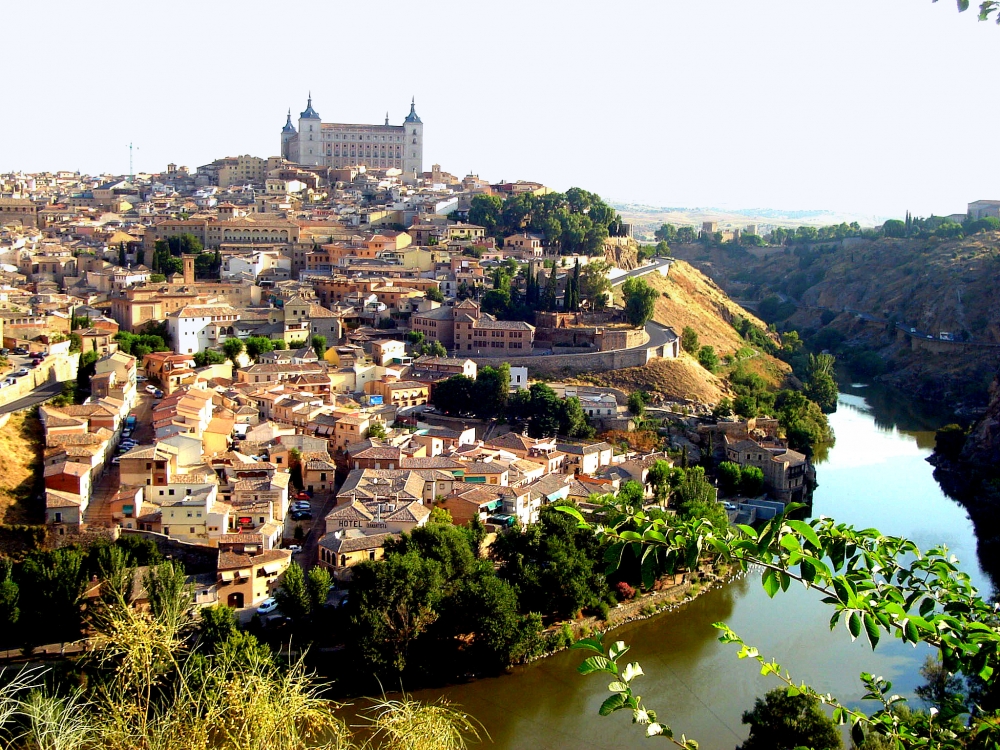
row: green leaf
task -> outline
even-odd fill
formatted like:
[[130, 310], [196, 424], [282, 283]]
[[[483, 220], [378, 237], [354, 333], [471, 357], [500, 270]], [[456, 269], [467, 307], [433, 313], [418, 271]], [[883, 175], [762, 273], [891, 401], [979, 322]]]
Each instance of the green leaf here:
[[915, 643], [919, 641], [919, 632], [912, 620], [908, 620], [905, 625], [904, 630], [905, 640]]
[[880, 638], [880, 629], [879, 624], [875, 617], [871, 614], [866, 612], [863, 616], [863, 619], [866, 633], [871, 646], [874, 650], [878, 643]]
[[625, 644], [624, 641], [617, 641], [610, 647], [608, 655], [612, 661], [617, 661], [619, 657], [628, 651], [630, 647]]
[[618, 710], [622, 709], [626, 703], [626, 699], [624, 695], [620, 693], [616, 693], [615, 695], [610, 696], [604, 701], [599, 709], [599, 715], [604, 716], [608, 716]]
[[862, 627], [862, 619], [857, 612], [851, 612], [848, 622], [849, 630], [852, 636], [852, 640], [856, 639], [859, 635]]
[[599, 639], [593, 638], [583, 638], [571, 644], [570, 649], [585, 650], [591, 650], [603, 655], [604, 653], [603, 643]]
[[813, 583], [815, 579], [816, 569], [811, 560], [807, 558], [803, 558], [800, 563], [799, 567], [800, 575], [806, 582]]
[[610, 693], [628, 692], [629, 686], [625, 683], [619, 681], [609, 683], [608, 690]]
[[571, 505], [558, 505], [554, 506], [557, 511], [565, 513], [577, 519], [580, 524], [583, 525], [589, 526], [580, 512], [577, 508]]
[[773, 598], [779, 590], [780, 586], [775, 570], [768, 568], [770, 569], [766, 569], [762, 577], [762, 584], [769, 597]]
[[582, 675], [586, 675], [599, 672], [606, 672], [614, 674], [618, 674], [617, 666], [611, 661], [603, 656], [594, 656], [588, 658], [578, 666], [577, 671]]
[[788, 520], [786, 522], [789, 527], [802, 536], [817, 549], [823, 549], [818, 536], [813, 528], [806, 522], [799, 520]]

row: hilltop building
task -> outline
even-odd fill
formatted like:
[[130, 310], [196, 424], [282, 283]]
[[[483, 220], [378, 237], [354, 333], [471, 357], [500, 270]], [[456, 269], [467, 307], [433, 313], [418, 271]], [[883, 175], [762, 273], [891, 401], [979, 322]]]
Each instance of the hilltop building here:
[[310, 93], [306, 109], [300, 113], [297, 130], [292, 122], [290, 109], [280, 136], [282, 157], [293, 163], [332, 168], [342, 168], [362, 165], [372, 169], [400, 169], [405, 179], [413, 180], [423, 172], [423, 123], [415, 111], [415, 100], [411, 102], [411, 108], [402, 125], [390, 125], [387, 112], [384, 125], [324, 123], [312, 105]]

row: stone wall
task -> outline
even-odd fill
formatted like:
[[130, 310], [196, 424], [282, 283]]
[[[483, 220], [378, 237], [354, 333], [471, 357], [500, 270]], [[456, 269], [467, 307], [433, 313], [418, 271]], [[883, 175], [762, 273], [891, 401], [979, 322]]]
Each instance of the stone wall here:
[[218, 567], [219, 553], [218, 548], [184, 542], [156, 532], [128, 529], [121, 529], [121, 535], [131, 534], [153, 540], [163, 557], [182, 562], [187, 574], [208, 573], [215, 573]]
[[34, 389], [50, 383], [63, 382], [74, 379], [77, 373], [80, 356], [79, 352], [49, 356], [36, 367], [30, 370], [28, 375], [18, 378], [14, 384], [0, 389], [0, 406], [4, 406], [12, 402], [29, 396]]

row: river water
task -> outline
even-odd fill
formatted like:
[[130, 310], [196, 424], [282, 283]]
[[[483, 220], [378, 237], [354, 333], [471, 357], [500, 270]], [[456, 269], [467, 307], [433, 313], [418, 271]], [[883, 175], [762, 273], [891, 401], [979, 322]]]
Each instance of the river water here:
[[[679, 610], [614, 630], [613, 638], [631, 644], [629, 658], [640, 662], [646, 674], [635, 683], [646, 701], [676, 732], [697, 739], [703, 749], [732, 749], [747, 736], [740, 715], [777, 682], [761, 676], [755, 662], [737, 660], [735, 647], [719, 644], [713, 622], [724, 621], [765, 656], [776, 660], [797, 679], [857, 706], [862, 692], [858, 675], [865, 670], [893, 681], [895, 691], [907, 696], [920, 681], [918, 670], [929, 650], [885, 639], [874, 653], [862, 640], [853, 643], [844, 625], [829, 631], [830, 608], [819, 602], [817, 594], [796, 585], [770, 601], [754, 575], [703, 595]], [[819, 486], [814, 495], [813, 515], [826, 515], [859, 527], [875, 527], [888, 534], [907, 536], [923, 548], [946, 543], [982, 592], [989, 592], [989, 582], [977, 563], [975, 535], [964, 510], [945, 496], [932, 476], [932, 466], [925, 461], [933, 445], [933, 429], [947, 422], [945, 415], [925, 414], [879, 390], [855, 387], [841, 394], [838, 411], [829, 417], [838, 439], [817, 467]], [[481, 721], [497, 750], [648, 747], [648, 742], [624, 711], [607, 718], [598, 716], [597, 709], [607, 696], [607, 676], [580, 677], [575, 669], [583, 657], [580, 652], [564, 652], [498, 677], [414, 694], [423, 701], [445, 696]]]

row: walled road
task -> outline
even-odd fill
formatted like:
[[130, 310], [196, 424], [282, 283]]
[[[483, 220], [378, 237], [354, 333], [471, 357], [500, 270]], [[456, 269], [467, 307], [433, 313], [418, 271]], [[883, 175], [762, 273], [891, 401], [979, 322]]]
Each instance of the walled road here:
[[63, 389], [64, 383], [60, 382], [47, 383], [33, 390], [25, 397], [18, 399], [0, 407], [0, 415], [19, 411], [44, 402], [62, 393]]
[[665, 268], [668, 272], [669, 266], [673, 263], [673, 259], [657, 257], [649, 264], [627, 272], [612, 281], [612, 287], [620, 286], [627, 278], [640, 277], [655, 271], [659, 271]]

